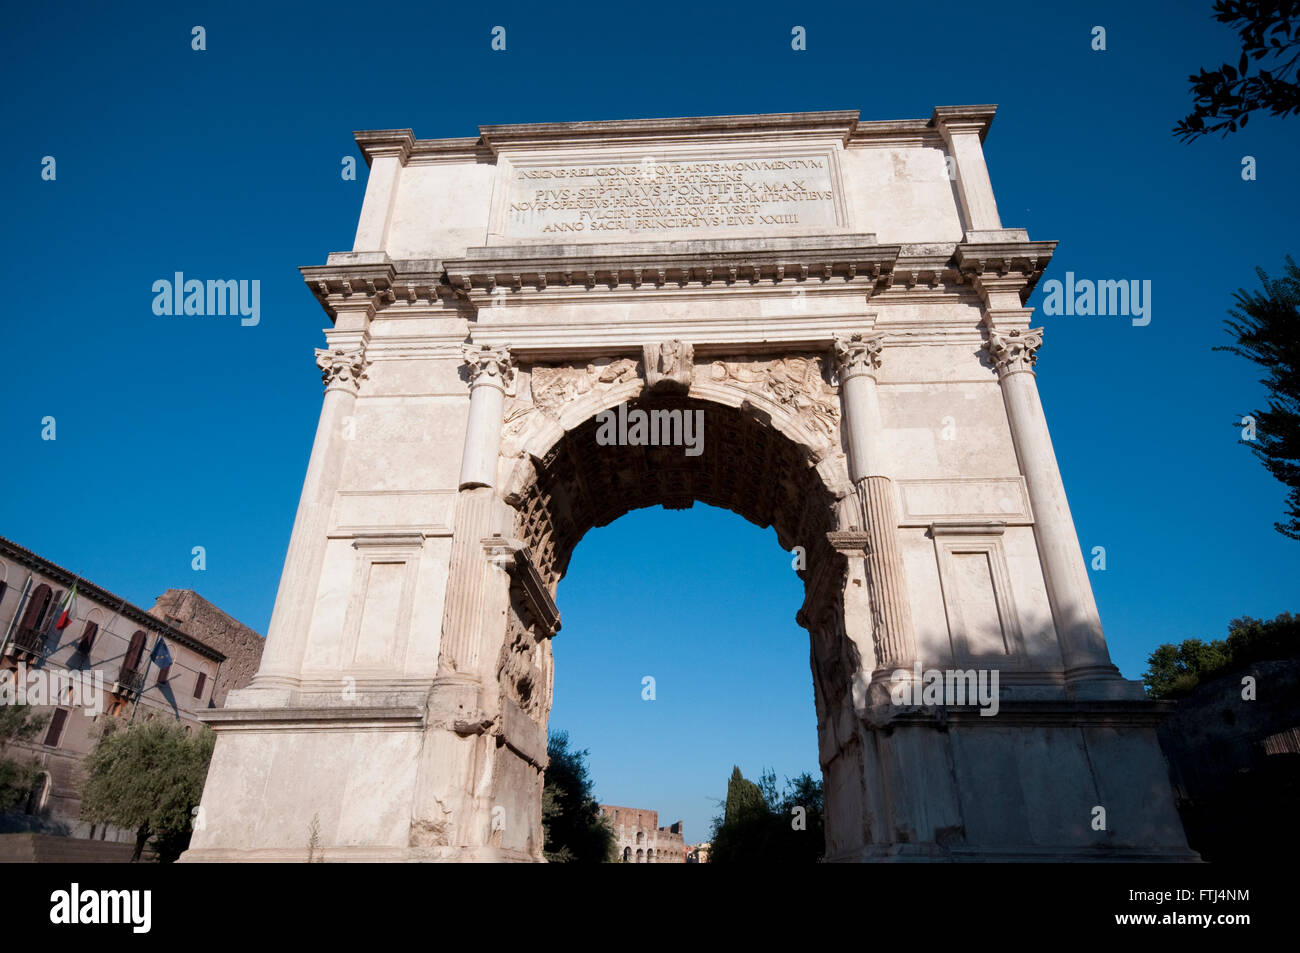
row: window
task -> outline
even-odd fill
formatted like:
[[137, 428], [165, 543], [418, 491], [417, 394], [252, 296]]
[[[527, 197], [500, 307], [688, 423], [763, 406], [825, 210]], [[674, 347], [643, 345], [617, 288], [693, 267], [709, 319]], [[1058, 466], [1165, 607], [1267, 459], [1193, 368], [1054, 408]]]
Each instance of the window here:
[[62, 736], [68, 713], [67, 710], [59, 708], [55, 710], [52, 716], [44, 742], [45, 745], [51, 747], [58, 747], [60, 741]]
[[2, 602], [5, 594], [7, 590], [7, 582], [0, 580], [0, 602]]
[[97, 635], [98, 629], [98, 623], [87, 621], [77, 646], [77, 650], [84, 655], [89, 656]]
[[122, 672], [134, 672], [138, 670], [145, 642], [145, 633], [141, 630], [137, 630], [132, 636], [126, 653], [124, 657]]
[[206, 680], [206, 673], [200, 671], [197, 676], [194, 692], [194, 698], [201, 699], [203, 694]]
[[162, 685], [168, 683], [171, 666], [170, 664], [159, 669], [156, 681], [157, 684]]
[[25, 629], [34, 630], [39, 630], [44, 617], [52, 599], [52, 593], [50, 588], [47, 584], [41, 583], [33, 591], [22, 620], [21, 626]]

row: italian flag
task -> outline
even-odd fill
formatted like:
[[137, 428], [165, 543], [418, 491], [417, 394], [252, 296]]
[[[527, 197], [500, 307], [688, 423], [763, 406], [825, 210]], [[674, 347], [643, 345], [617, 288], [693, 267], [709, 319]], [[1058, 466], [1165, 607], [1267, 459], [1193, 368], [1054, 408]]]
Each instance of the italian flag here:
[[61, 612], [55, 626], [56, 630], [61, 631], [71, 624], [72, 620], [72, 613], [75, 607], [75, 601], [77, 593], [77, 586], [75, 582], [72, 588], [61, 604]]

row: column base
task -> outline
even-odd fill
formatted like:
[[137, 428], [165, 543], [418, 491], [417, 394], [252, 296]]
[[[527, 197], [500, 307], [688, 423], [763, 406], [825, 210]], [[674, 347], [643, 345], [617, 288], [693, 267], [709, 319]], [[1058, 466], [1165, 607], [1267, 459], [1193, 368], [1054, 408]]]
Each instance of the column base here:
[[1144, 686], [1140, 681], [1124, 679], [1114, 664], [1102, 664], [1069, 669], [1065, 673], [1065, 685], [1070, 697], [1081, 700], [1143, 700], [1147, 698]]

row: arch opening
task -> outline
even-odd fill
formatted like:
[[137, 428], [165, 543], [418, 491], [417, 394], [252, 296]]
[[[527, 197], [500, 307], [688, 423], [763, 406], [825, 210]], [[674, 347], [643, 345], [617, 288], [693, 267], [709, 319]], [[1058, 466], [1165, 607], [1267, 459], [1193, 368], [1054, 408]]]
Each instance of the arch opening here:
[[686, 509], [698, 501], [730, 510], [761, 527], [774, 527], [781, 547], [803, 546], [809, 568], [833, 554], [825, 534], [836, 529], [836, 498], [817, 471], [818, 453], [777, 431], [769, 414], [747, 402], [736, 408], [692, 397], [651, 395], [627, 401], [627, 412], [696, 414], [703, 424], [701, 452], [692, 457], [683, 446], [604, 445], [598, 437], [602, 415], [593, 415], [558, 439], [541, 457], [532, 457], [529, 479], [505, 499], [517, 510], [516, 533], [529, 545], [535, 564], [553, 590], [565, 571], [575, 546], [590, 529], [606, 525], [631, 510], [658, 505], [671, 509]]
[[[696, 501], [731, 511], [763, 529], [772, 527], [783, 550], [794, 551], [793, 568], [804, 582], [804, 603], [795, 620], [810, 633], [810, 655], [823, 778], [827, 778], [827, 760], [844, 746], [834, 739], [839, 716], [852, 701], [852, 682], [862, 663], [859, 647], [848, 635], [845, 623], [845, 589], [849, 562], [828, 537], [842, 527], [841, 500], [823, 474], [826, 447], [811, 447], [782, 432], [771, 412], [746, 400], [736, 407], [688, 395], [647, 392], [626, 402], [625, 412], [696, 414], [703, 427], [699, 454], [688, 454], [684, 445], [653, 445], [633, 438], [613, 443], [601, 438], [601, 427], [620, 407], [606, 408], [563, 433], [546, 450], [528, 457], [526, 475], [502, 496], [514, 511], [514, 535], [524, 546], [553, 599], [577, 544], [591, 529], [609, 524], [632, 510], [660, 505], [669, 510], [690, 508]], [[505, 630], [496, 670], [503, 697], [525, 712], [545, 737], [553, 698], [554, 666], [550, 635], [529, 610], [529, 600], [517, 579], [511, 583]]]

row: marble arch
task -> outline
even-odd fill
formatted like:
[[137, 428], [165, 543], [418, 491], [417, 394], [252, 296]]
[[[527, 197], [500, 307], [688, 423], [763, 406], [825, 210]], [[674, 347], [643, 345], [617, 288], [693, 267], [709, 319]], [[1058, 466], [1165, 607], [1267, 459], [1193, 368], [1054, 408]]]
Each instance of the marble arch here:
[[[261, 666], [254, 682], [207, 716], [219, 736], [187, 860], [305, 860], [311, 830], [326, 860], [539, 861], [540, 805], [559, 613], [555, 588], [581, 535], [637, 506], [717, 503], [776, 530], [782, 545], [805, 547], [803, 626], [809, 631], [829, 860], [1190, 859], [1153, 729], [1164, 711], [1112, 665], [1035, 383], [1035, 362], [1044, 338], [1025, 303], [1056, 248], [1001, 223], [982, 149], [995, 107], [956, 105], [919, 120], [871, 121], [843, 112], [480, 127], [477, 138], [418, 141], [408, 129], [356, 133], [371, 170], [353, 247], [301, 272], [332, 323], [316, 356], [326, 391]], [[597, 416], [614, 408], [704, 414], [704, 452], [597, 440]], [[997, 714], [963, 700], [890, 691], [922, 671], [997, 673]]]

